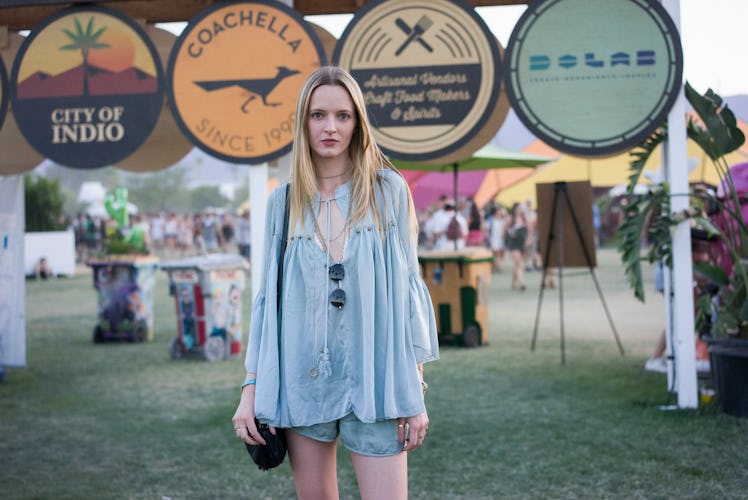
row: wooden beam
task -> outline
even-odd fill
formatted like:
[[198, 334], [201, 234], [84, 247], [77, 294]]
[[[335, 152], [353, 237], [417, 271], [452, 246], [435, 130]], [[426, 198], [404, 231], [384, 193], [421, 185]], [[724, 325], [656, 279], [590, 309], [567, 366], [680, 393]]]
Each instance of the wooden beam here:
[[[123, 0], [95, 1], [87, 0], [87, 4], [101, 5], [119, 9], [135, 19], [143, 19], [151, 23], [187, 21], [204, 8], [219, 0]], [[60, 9], [81, 3], [83, 1], [45, 0], [4, 0], [0, 9], [0, 26], [4, 26], [13, 31], [27, 30], [32, 28], [44, 19]], [[294, 9], [303, 15], [311, 15], [353, 13], [368, 2], [367, 0], [294, 0]], [[528, 3], [532, 0], [467, 0], [474, 6], [511, 5], [522, 5]]]

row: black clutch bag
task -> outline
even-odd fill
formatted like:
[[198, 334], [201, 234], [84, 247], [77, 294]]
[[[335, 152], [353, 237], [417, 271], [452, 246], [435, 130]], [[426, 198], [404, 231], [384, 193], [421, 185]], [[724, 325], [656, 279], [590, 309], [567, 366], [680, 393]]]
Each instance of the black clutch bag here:
[[276, 428], [276, 435], [272, 435], [267, 424], [260, 424], [255, 418], [255, 423], [260, 434], [266, 442], [266, 445], [252, 445], [245, 443], [248, 451], [252, 459], [259, 469], [264, 470], [269, 470], [276, 467], [282, 463], [286, 455], [287, 447], [285, 430]]

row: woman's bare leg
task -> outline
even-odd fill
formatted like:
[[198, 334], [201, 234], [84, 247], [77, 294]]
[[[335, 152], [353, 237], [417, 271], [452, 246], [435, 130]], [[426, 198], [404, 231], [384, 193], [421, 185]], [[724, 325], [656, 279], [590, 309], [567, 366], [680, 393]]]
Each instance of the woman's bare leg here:
[[359, 485], [361, 500], [378, 500], [382, 499], [395, 500], [407, 500], [408, 494], [407, 465], [407, 452], [402, 452], [396, 455], [381, 457], [374, 457], [351, 453], [352, 460]]
[[336, 469], [336, 442], [322, 442], [301, 435], [292, 431], [286, 430], [289, 456], [293, 478], [299, 500], [335, 500], [339, 498]]

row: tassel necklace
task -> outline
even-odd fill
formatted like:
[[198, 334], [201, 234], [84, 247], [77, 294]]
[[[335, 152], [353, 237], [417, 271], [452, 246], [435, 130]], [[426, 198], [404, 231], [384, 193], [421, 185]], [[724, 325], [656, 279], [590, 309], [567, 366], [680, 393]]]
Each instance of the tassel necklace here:
[[[310, 206], [310, 214], [317, 234], [326, 256], [326, 263], [325, 267], [328, 275], [325, 279], [325, 295], [326, 299], [330, 294], [329, 285], [330, 281], [329, 276], [331, 267], [330, 261], [339, 266], [343, 256], [349, 225], [348, 219], [344, 222], [338, 234], [332, 237], [331, 218], [332, 213], [331, 204], [335, 201], [335, 197], [325, 200], [321, 200], [320, 204], [325, 203], [325, 221], [326, 231], [323, 233], [318, 223], [317, 219]], [[328, 320], [327, 316], [329, 309], [325, 307], [324, 334], [324, 344], [316, 359], [315, 365], [310, 368], [309, 374], [312, 379], [316, 379], [320, 374], [324, 378], [329, 378], [332, 374], [332, 367], [330, 354], [328, 346]], [[340, 260], [334, 259], [331, 253], [331, 243], [339, 239], [341, 236], [345, 236], [342, 246]], [[317, 344], [317, 332], [315, 323], [315, 347]], [[338, 280], [337, 285], [340, 289], [340, 280]]]

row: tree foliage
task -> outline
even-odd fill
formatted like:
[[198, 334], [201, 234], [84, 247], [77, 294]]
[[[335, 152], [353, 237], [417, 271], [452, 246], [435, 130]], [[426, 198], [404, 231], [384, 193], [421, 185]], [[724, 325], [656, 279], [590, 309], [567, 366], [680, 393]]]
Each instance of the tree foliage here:
[[26, 174], [24, 178], [25, 204], [26, 231], [33, 232], [62, 230], [66, 227], [63, 222], [65, 199], [59, 180]]

